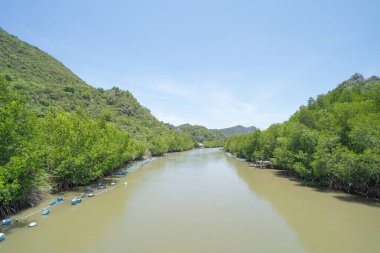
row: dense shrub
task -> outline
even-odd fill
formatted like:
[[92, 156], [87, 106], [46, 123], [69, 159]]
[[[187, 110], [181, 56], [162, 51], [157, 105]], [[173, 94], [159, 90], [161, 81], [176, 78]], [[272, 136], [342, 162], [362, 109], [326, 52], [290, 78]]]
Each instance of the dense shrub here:
[[353, 83], [348, 80], [327, 94], [318, 96], [317, 99], [309, 99], [307, 106], [301, 106], [297, 112], [287, 121], [281, 124], [273, 125], [264, 131], [242, 136], [230, 137], [225, 144], [225, 148], [238, 156], [251, 160], [271, 160], [279, 167], [293, 171], [310, 183], [338, 188], [348, 191], [380, 197], [380, 94], [380, 83], [377, 78], [371, 78], [365, 81]]

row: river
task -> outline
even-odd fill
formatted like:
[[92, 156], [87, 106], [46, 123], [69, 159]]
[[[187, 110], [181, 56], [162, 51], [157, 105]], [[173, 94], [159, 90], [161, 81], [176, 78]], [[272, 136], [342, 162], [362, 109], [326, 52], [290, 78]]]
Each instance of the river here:
[[[162, 253], [198, 253], [289, 252], [335, 252], [380, 252], [380, 203], [341, 193], [320, 190], [315, 188], [302, 186], [298, 181], [283, 175], [281, 171], [251, 169], [246, 163], [234, 160], [218, 149], [203, 149], [174, 154], [154, 161], [122, 179], [112, 179], [118, 186], [100, 195], [90, 198], [85, 198], [82, 203], [73, 206], [69, 203], [72, 193], [66, 193], [64, 203], [51, 208], [51, 214], [46, 216], [38, 214], [28, 218], [6, 230], [6, 240], [0, 243], [0, 253], [42, 253], [49, 252], [60, 253], [107, 252], [120, 253], [124, 252], [141, 253], [149, 252]], [[26, 210], [15, 217], [21, 217], [48, 204], [49, 200], [34, 209]], [[35, 221], [39, 224], [33, 228], [27, 228], [27, 223]], [[124, 186], [126, 180], [128, 185]]]

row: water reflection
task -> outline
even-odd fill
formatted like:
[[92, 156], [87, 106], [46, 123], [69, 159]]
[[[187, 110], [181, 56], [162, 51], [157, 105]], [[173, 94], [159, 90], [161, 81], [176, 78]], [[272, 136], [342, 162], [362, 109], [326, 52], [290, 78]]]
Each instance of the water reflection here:
[[380, 252], [380, 243], [378, 236], [380, 232], [380, 214], [379, 203], [358, 197], [336, 192], [305, 186], [295, 179], [275, 170], [259, 170], [250, 168], [246, 165], [236, 161], [228, 160], [235, 165], [236, 171], [240, 178], [246, 182], [250, 189], [262, 198], [270, 202], [272, 207], [281, 215], [296, 232], [301, 241], [308, 252]]
[[174, 252], [188, 253], [199, 252], [250, 252], [353, 252], [361, 248], [363, 252], [377, 252], [379, 248], [375, 239], [379, 232], [379, 208], [339, 200], [335, 196], [348, 197], [344, 194], [322, 193], [307, 187], [299, 186], [298, 182], [276, 175], [275, 171], [250, 169], [246, 164], [229, 158], [221, 151], [212, 148], [211, 150], [195, 150], [176, 154], [156, 160], [121, 180], [118, 184], [128, 181], [128, 187], [118, 187], [106, 193], [84, 201], [75, 207], [67, 203], [61, 208], [54, 208], [51, 215], [46, 217], [39, 215], [35, 219], [39, 225], [31, 230], [24, 227], [16, 228], [8, 234], [6, 241], [0, 244], [0, 252], [28, 253], [53, 252], [89, 252], [93, 253], [108, 252]]

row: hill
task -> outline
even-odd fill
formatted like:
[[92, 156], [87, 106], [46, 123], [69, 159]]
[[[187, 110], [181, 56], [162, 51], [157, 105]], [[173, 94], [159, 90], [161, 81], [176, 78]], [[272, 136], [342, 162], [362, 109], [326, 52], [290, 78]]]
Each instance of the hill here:
[[239, 125], [236, 126], [222, 129], [219, 129], [220, 132], [226, 137], [230, 137], [230, 136], [246, 134], [250, 133], [256, 130], [257, 128], [253, 126], [249, 127], [246, 127]]
[[301, 106], [298, 111], [293, 114], [289, 120], [281, 124], [272, 125], [266, 131], [256, 131], [247, 135], [231, 137], [225, 144], [225, 148], [236, 155], [253, 161], [271, 159], [278, 167], [288, 170], [302, 178], [306, 182], [310, 184], [325, 186], [368, 196], [380, 197], [380, 77], [374, 76], [366, 79], [360, 74], [355, 73], [350, 79], [339, 84], [336, 88], [324, 95], [319, 95], [316, 99], [310, 98], [306, 106]]
[[197, 125], [184, 124], [177, 127], [176, 128], [179, 133], [184, 133], [190, 136], [197, 144], [200, 143], [204, 145], [206, 147], [219, 147], [223, 146], [225, 139], [224, 135], [219, 131], [214, 129], [207, 129], [206, 127]]
[[154, 155], [190, 149], [195, 145], [187, 134], [177, 132], [159, 121], [128, 92], [115, 87], [109, 90], [97, 89], [87, 84], [54, 58], [39, 49], [24, 42], [0, 29], [0, 189], [0, 217], [4, 217], [24, 207], [32, 205], [42, 197], [44, 192], [51, 190], [57, 191], [89, 183], [132, 160], [139, 159], [149, 152]]
[[[143, 107], [139, 103], [129, 91], [124, 91], [116, 87], [108, 90], [94, 88], [83, 81], [56, 59], [36, 47], [22, 41], [0, 28], [0, 73], [10, 84], [15, 90], [19, 92], [27, 98], [29, 102], [29, 108], [41, 118], [53, 109], [61, 110], [69, 112], [74, 111], [82, 111], [89, 115], [92, 119], [97, 119], [103, 117], [109, 122], [116, 124], [119, 128], [126, 130], [136, 139], [145, 143], [156, 153], [162, 153], [171, 150], [165, 139], [174, 139], [178, 134], [156, 119], [147, 108]], [[178, 149], [173, 147], [173, 150]]]
[[48, 84], [58, 84], [62, 85], [66, 84], [75, 85], [83, 87], [87, 86], [85, 83], [68, 69], [60, 62], [48, 54], [29, 44], [20, 40], [15, 36], [11, 35], [1, 28], [0, 29], [0, 71], [7, 76], [7, 80], [11, 79], [18, 82], [26, 81], [30, 82]]

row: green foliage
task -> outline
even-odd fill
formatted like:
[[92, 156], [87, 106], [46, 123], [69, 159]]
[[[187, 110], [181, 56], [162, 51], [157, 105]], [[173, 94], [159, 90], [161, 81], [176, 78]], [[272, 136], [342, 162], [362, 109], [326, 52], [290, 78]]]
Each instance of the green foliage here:
[[225, 149], [240, 157], [250, 160], [266, 160], [270, 159], [279, 167], [293, 171], [308, 182], [343, 189], [350, 192], [354, 192], [380, 197], [380, 108], [379, 104], [380, 90], [380, 82], [376, 77], [359, 83], [345, 82], [327, 94], [318, 96], [317, 99], [308, 99], [308, 106], [301, 106], [297, 112], [286, 122], [279, 125], [273, 125], [263, 132], [241, 136], [235, 136], [228, 139], [225, 144]]
[[[39, 117], [45, 117], [52, 109], [60, 111], [73, 112], [78, 112], [82, 111], [92, 119], [96, 120], [102, 118], [115, 124], [121, 129], [129, 132], [132, 138], [144, 143], [148, 147], [152, 147], [155, 154], [160, 154], [164, 151], [169, 152], [180, 150], [189, 149], [189, 139], [183, 136], [179, 138], [179, 134], [155, 118], [148, 109], [140, 105], [130, 92], [115, 87], [109, 90], [97, 89], [88, 85], [57, 60], [39, 49], [17, 39], [0, 28], [0, 74], [10, 80], [10, 85], [21, 94], [28, 98], [28, 107]], [[169, 145], [173, 139], [180, 140], [180, 145]], [[157, 136], [163, 139], [157, 142]]]
[[28, 80], [35, 83], [46, 83], [69, 84], [74, 84], [85, 85], [85, 83], [76, 76], [61, 63], [48, 54], [41, 51], [37, 48], [30, 45], [7, 33], [7, 32], [0, 28], [0, 72], [6, 74], [6, 78], [8, 81], [12, 80], [16, 81], [19, 80]]
[[188, 150], [194, 147], [194, 144], [192, 140], [188, 135], [184, 134], [178, 134], [176, 135], [164, 135], [156, 136], [151, 140], [150, 144], [149, 149], [153, 155], [162, 155], [168, 152], [178, 152], [186, 150]]
[[24, 100], [21, 99], [20, 95], [14, 92], [6, 81], [0, 77], [0, 166], [0, 204], [7, 204], [13, 201], [23, 199], [27, 193], [42, 186], [41, 180], [44, 176], [44, 171], [37, 166], [34, 166], [34, 155], [30, 152], [33, 148], [30, 144], [30, 140], [34, 138], [35, 129], [34, 124], [37, 120], [27, 108]]
[[179, 133], [160, 122], [150, 114], [149, 110], [140, 105], [130, 92], [114, 88], [107, 90], [93, 88], [84, 82], [57, 60], [35, 47], [31, 46], [0, 29], [0, 210], [5, 206], [27, 201], [36, 193], [52, 188], [57, 190], [73, 186], [85, 184], [103, 175], [129, 161], [142, 157], [149, 147], [154, 155], [160, 155], [164, 153], [191, 149], [194, 143], [188, 135]]
[[197, 125], [184, 124], [179, 126], [178, 125], [177, 130], [181, 133], [182, 133], [186, 134], [190, 136], [194, 142], [194, 145], [198, 145], [198, 143], [202, 143], [205, 147], [219, 147], [223, 146], [225, 139], [224, 135], [219, 131], [214, 129], [207, 129], [206, 127]]
[[207, 148], [223, 147], [224, 144], [224, 140], [220, 139], [216, 139], [218, 140], [205, 140], [203, 143], [204, 147]]
[[0, 204], [5, 205], [15, 201], [25, 200], [32, 192], [43, 190], [49, 185], [56, 189], [85, 184], [120, 166], [127, 161], [142, 157], [146, 149], [145, 145], [132, 139], [128, 132], [120, 130], [115, 124], [106, 122], [104, 118], [94, 121], [83, 112], [51, 112], [43, 118], [37, 118], [26, 106], [25, 102], [19, 94], [13, 90], [5, 80], [0, 77], [0, 87], [2, 91], [0, 98], [0, 134], [1, 163], [0, 168]]
[[0, 165], [4, 165], [9, 162], [10, 158], [15, 155], [18, 151], [18, 147], [24, 145], [23, 140], [29, 138], [32, 133], [31, 128], [30, 119], [32, 116], [26, 107], [24, 101], [22, 101], [19, 95], [13, 92], [8, 83], [4, 79], [0, 77], [0, 149]]
[[41, 158], [42, 165], [52, 177], [54, 184], [60, 188], [75, 185], [85, 184], [95, 179], [109, 171], [120, 166], [126, 161], [138, 158], [142, 156], [145, 150], [144, 146], [132, 140], [127, 132], [121, 131], [111, 124], [107, 123], [103, 120], [93, 121], [83, 114], [62, 112], [57, 114], [52, 113], [43, 118], [38, 127], [43, 131], [40, 131], [41, 149], [39, 153]]

